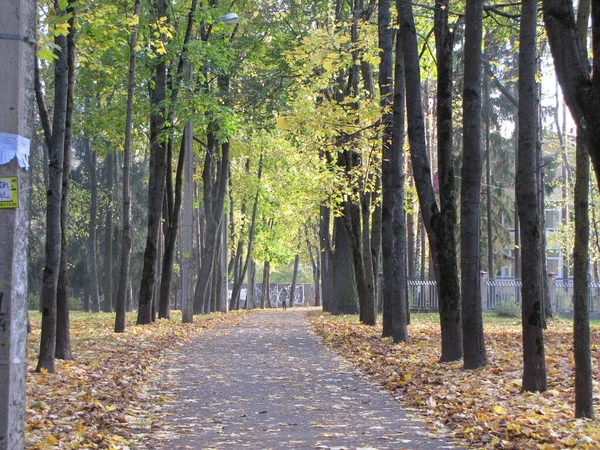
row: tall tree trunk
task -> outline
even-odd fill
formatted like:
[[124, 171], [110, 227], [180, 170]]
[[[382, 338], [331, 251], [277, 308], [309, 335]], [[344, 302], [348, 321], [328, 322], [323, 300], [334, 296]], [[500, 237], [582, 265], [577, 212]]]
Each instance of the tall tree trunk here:
[[331, 313], [335, 315], [348, 314], [355, 314], [359, 312], [358, 297], [354, 267], [354, 260], [352, 254], [350, 241], [343, 217], [335, 217], [333, 220], [334, 227], [333, 236], [334, 249], [331, 254], [331, 264], [330, 268], [331, 272]]
[[250, 225], [248, 235], [248, 246], [245, 261], [238, 276], [237, 276], [232, 289], [232, 305], [235, 298], [238, 303], [244, 279], [250, 262], [252, 258], [252, 254], [254, 239], [255, 223], [256, 225], [260, 188], [260, 183], [262, 178], [263, 160], [263, 156], [261, 152], [258, 166], [257, 179], [259, 186], [255, 195], [252, 212]]
[[[227, 268], [228, 229], [227, 226], [227, 214], [224, 214], [220, 231], [220, 248], [219, 271], [219, 277], [218, 281], [221, 288], [221, 292], [218, 298], [217, 310], [221, 312], [228, 312], [229, 310], [228, 306], [229, 282]], [[238, 302], [239, 300], [239, 294], [238, 296]]]
[[461, 234], [461, 284], [463, 337], [464, 369], [472, 369], [482, 367], [487, 364], [483, 327], [480, 281], [480, 195], [482, 168], [481, 147], [481, 102], [482, 30], [483, 0], [473, 0], [467, 3], [465, 21], [465, 52], [463, 102], [463, 159], [461, 175], [461, 210], [460, 214]]
[[[417, 268], [415, 251], [418, 243], [417, 233], [415, 231], [415, 210], [416, 206], [410, 197], [409, 197], [406, 214], [407, 242], [407, 275], [409, 280], [413, 280], [417, 278]], [[408, 165], [408, 177], [409, 191], [414, 190], [414, 181], [412, 175], [412, 166], [409, 158]]]
[[[360, 206], [354, 203], [355, 200], [344, 201], [343, 216], [352, 258], [359, 303], [359, 319], [361, 323], [368, 325], [375, 325], [375, 311], [374, 307], [373, 286], [374, 280], [368, 280], [366, 276], [365, 264], [363, 257]], [[348, 167], [354, 166], [351, 162]]]
[[[193, 187], [194, 166], [193, 137], [193, 121], [191, 116], [186, 123], [185, 140], [184, 187], [182, 237], [182, 268], [181, 272], [182, 288], [181, 297], [182, 319], [183, 323], [193, 323], [192, 269], [193, 231]], [[191, 83], [193, 76], [191, 64], [188, 61], [188, 81]], [[188, 98], [192, 95], [190, 86], [188, 93]]]
[[371, 233], [371, 198], [372, 194], [369, 192], [363, 192], [361, 199], [360, 211], [362, 216], [362, 254], [364, 269], [364, 273], [367, 289], [367, 302], [364, 320], [363, 324], [372, 325], [376, 324], [377, 310], [376, 276], [373, 264], [374, 260], [372, 252]]
[[332, 312], [332, 307], [333, 292], [332, 285], [332, 272], [331, 268], [332, 260], [332, 250], [330, 230], [331, 211], [329, 207], [322, 205], [320, 207], [319, 236], [319, 254], [321, 261], [321, 276], [322, 298], [323, 310], [327, 312]]
[[[380, 54], [379, 84], [382, 98], [381, 105], [384, 109], [382, 120], [383, 125], [382, 142], [382, 208], [381, 217], [382, 221], [383, 317], [383, 328], [382, 335], [392, 337], [395, 342], [408, 342], [406, 311], [406, 278], [405, 255], [406, 247], [404, 221], [404, 185], [403, 156], [405, 99], [404, 64], [403, 53], [399, 35], [396, 42], [396, 59], [393, 63], [393, 45], [395, 32], [391, 26], [391, 0], [380, 0], [379, 5], [378, 27]], [[395, 63], [395, 78], [392, 68]], [[387, 111], [392, 105], [392, 113]]]
[[[589, 317], [589, 235], [590, 231], [589, 212], [590, 163], [583, 137], [585, 132], [578, 126], [576, 146], [576, 175], [574, 197], [575, 225], [575, 242], [573, 255], [574, 263], [574, 293], [573, 297], [574, 319], [575, 396], [575, 417], [594, 418], [593, 395], [593, 379], [591, 355], [591, 343]], [[577, 16], [577, 31], [582, 57], [587, 54], [588, 23], [590, 11], [590, 0], [583, 0], [579, 2]]]
[[[488, 77], [484, 77], [484, 93], [485, 105], [484, 110], [485, 132], [485, 144], [486, 166], [486, 214], [487, 236], [487, 271], [490, 279], [495, 279], [494, 262], [494, 255], [492, 217], [492, 191], [491, 187], [492, 181], [490, 131], [490, 106], [491, 100], [489, 94], [489, 84]], [[485, 51], [485, 61], [487, 65], [487, 51]]]
[[440, 0], [436, 3], [435, 22], [436, 51], [438, 76], [437, 85], [437, 98], [438, 172], [440, 207], [439, 217], [432, 217], [432, 227], [435, 233], [433, 257], [435, 275], [439, 288], [439, 311], [442, 334], [442, 352], [439, 361], [452, 361], [460, 359], [462, 355], [462, 345], [461, 310], [456, 238], [458, 225], [456, 173], [454, 167], [453, 144], [453, 101], [452, 94], [453, 72], [452, 56], [455, 32], [448, 27], [449, 2]]
[[574, 293], [573, 297], [574, 319], [575, 394], [575, 417], [594, 418], [593, 397], [593, 382], [590, 345], [591, 345], [589, 318], [589, 294], [588, 290], [589, 270], [589, 212], [589, 158], [582, 138], [578, 131], [576, 158], [576, 174], [574, 200], [575, 222], [575, 241], [573, 257], [574, 261]]
[[537, 91], [535, 79], [536, 67], [536, 26], [537, 0], [524, 0], [522, 4], [519, 62], [519, 132], [518, 169], [516, 177], [516, 188], [521, 235], [522, 261], [523, 266], [522, 277], [523, 376], [522, 391], [542, 392], [547, 389], [543, 325], [543, 283], [541, 266], [543, 260], [541, 236], [544, 231], [541, 225], [538, 184], [536, 176], [537, 160], [536, 150], [537, 134]]
[[[451, 60], [452, 38], [448, 30], [446, 13], [447, 9], [441, 2], [436, 8], [438, 67], [440, 74], [438, 89], [438, 148], [441, 212], [437, 204], [431, 178], [431, 171], [425, 140], [423, 111], [420, 93], [421, 87], [417, 45], [412, 6], [406, 3], [398, 3], [400, 10], [402, 48], [404, 52], [406, 79], [406, 93], [409, 141], [410, 141], [412, 167], [424, 226], [430, 243], [434, 273], [440, 287], [440, 318], [442, 337], [441, 361], [449, 361], [459, 359], [462, 353], [460, 322], [460, 308], [458, 298], [458, 278], [454, 234], [456, 227], [455, 185], [452, 160], [451, 107]], [[421, 258], [421, 270], [424, 271], [426, 247], [424, 235], [422, 231]]]
[[227, 186], [229, 162], [229, 142], [221, 144], [221, 158], [219, 162], [219, 167], [215, 174], [216, 157], [215, 153], [218, 146], [215, 133], [209, 133], [203, 173], [203, 193], [206, 224], [205, 235], [205, 246], [202, 253], [202, 259], [194, 296], [194, 313], [201, 313], [201, 305], [210, 289], [215, 257], [217, 253], [218, 235], [221, 224]]
[[292, 307], [294, 306], [295, 295], [297, 286], [297, 279], [299, 264], [300, 255], [296, 253], [295, 257], [293, 269], [292, 280], [290, 291], [289, 306]]
[[263, 276], [260, 306], [263, 310], [268, 303], [270, 305], [269, 295], [270, 285], [270, 262], [265, 260], [263, 268]]
[[[43, 274], [41, 296], [42, 317], [40, 349], [36, 371], [46, 370], [52, 374], [55, 369], [57, 314], [57, 288], [61, 254], [61, 207], [64, 155], [68, 83], [68, 47], [67, 36], [55, 36], [54, 87], [55, 85], [53, 125], [50, 133], [45, 132], [49, 156], [49, 182], [47, 186], [45, 264]], [[60, 9], [59, 2], [55, 1], [54, 5], [59, 15], [64, 15], [66, 11]], [[38, 104], [40, 106], [41, 88], [39, 88]]]
[[112, 210], [114, 202], [114, 184], [113, 180], [114, 168], [114, 161], [115, 155], [108, 152], [105, 158], [106, 184], [108, 199], [108, 204], [105, 215], [104, 238], [104, 286], [103, 290], [104, 296], [102, 306], [103, 312], [113, 312], [113, 300], [112, 296], [113, 288], [113, 225]]
[[88, 138], [84, 138], [84, 145], [86, 152], [86, 158], [90, 179], [90, 194], [91, 198], [90, 205], [90, 219], [88, 225], [87, 254], [88, 260], [88, 266], [90, 289], [90, 308], [92, 313], [99, 312], [100, 308], [100, 300], [99, 285], [97, 263], [97, 176], [96, 168], [97, 160], [97, 153], [91, 149], [91, 145]]
[[[320, 284], [321, 278], [321, 265], [320, 252], [311, 245], [311, 240], [309, 228], [307, 226], [306, 231], [306, 240], [307, 248], [311, 263], [313, 275], [314, 291], [314, 306], [318, 307], [322, 306], [321, 297], [321, 288]], [[317, 233], [316, 226], [313, 226], [312, 233], [316, 235]]]
[[68, 242], [67, 233], [69, 225], [68, 216], [71, 181], [70, 175], [71, 171], [73, 130], [73, 103], [75, 79], [75, 10], [70, 0], [67, 10], [71, 15], [69, 22], [69, 33], [67, 37], [68, 59], [68, 75], [67, 98], [65, 121], [65, 130], [61, 208], [61, 251], [60, 268], [57, 287], [57, 314], [56, 347], [55, 352], [56, 358], [64, 360], [72, 360], [73, 356], [71, 348], [70, 337], [68, 262]]
[[[166, 57], [158, 53], [154, 63], [154, 72], [150, 92], [151, 113], [150, 122], [150, 173], [148, 187], [148, 210], [147, 235], [138, 306], [137, 324], [150, 324], [153, 318], [154, 293], [156, 285], [156, 277], [158, 262], [158, 250], [159, 230], [162, 217], [162, 207], [164, 192], [166, 161], [166, 147], [161, 137], [166, 120], [166, 110], [165, 103], [167, 98], [166, 93], [167, 84]], [[153, 4], [153, 13], [158, 21], [167, 19], [167, 7], [166, 0], [156, 0]]]
[[[180, 149], [179, 157], [176, 172], [176, 178], [174, 191], [173, 193], [172, 183], [171, 163], [167, 164], [169, 169], [166, 174], [168, 180], [165, 180], [169, 186], [167, 190], [167, 195], [171, 200], [167, 202], [168, 206], [167, 214], [169, 218], [165, 226], [165, 241], [162, 268], [162, 272], [159, 301], [159, 318], [170, 319], [171, 288], [176, 249], [177, 235], [178, 235], [182, 200], [183, 175], [184, 163], [186, 156], [186, 133], [190, 131], [186, 127], [183, 134]], [[168, 159], [170, 160], [171, 156], [169, 151]]]
[[[380, 298], [377, 281], [379, 274], [381, 257], [382, 237], [382, 210], [381, 199], [378, 200], [372, 214], [371, 221], [371, 233], [370, 240], [371, 246], [370, 250], [372, 262], [374, 281], [375, 279], [375, 299]], [[375, 182], [375, 193], [381, 192], [381, 176], [377, 174]]]
[[247, 290], [246, 301], [246, 309], [249, 310], [254, 309], [255, 305], [256, 295], [256, 262], [252, 259], [249, 265]]
[[543, 0], [544, 20], [555, 67], [555, 71], [575, 123], [580, 124], [586, 140], [587, 147], [596, 176], [596, 180], [600, 188], [600, 75], [600, 39], [598, 39], [598, 31], [600, 27], [600, 5], [596, 2], [592, 2], [592, 28], [593, 32], [592, 47], [593, 58], [592, 63], [592, 77], [589, 72], [587, 54], [582, 56], [573, 8], [573, 2], [568, 0]]
[[[127, 303], [127, 295], [130, 290], [130, 263], [132, 242], [131, 229], [131, 177], [130, 173], [131, 165], [132, 132], [133, 118], [133, 104], [135, 88], [136, 56], [136, 51], [138, 31], [138, 24], [136, 23], [133, 28], [129, 45], [129, 63], [127, 89], [127, 105], [126, 112], [123, 175], [123, 186], [122, 233], [120, 257], [120, 266], [118, 288], [115, 304], [116, 315], [114, 332], [125, 332], [125, 315]], [[139, 17], [140, 9], [140, 0], [135, 0], [134, 7], [134, 15]]]

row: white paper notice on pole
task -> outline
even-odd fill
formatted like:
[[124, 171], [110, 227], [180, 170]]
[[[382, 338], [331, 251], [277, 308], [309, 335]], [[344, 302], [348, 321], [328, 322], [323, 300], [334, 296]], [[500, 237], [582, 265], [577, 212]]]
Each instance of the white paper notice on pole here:
[[24, 137], [19, 135], [6, 133], [0, 133], [0, 165], [8, 164], [16, 155], [19, 166], [25, 170], [29, 170], [30, 139]]

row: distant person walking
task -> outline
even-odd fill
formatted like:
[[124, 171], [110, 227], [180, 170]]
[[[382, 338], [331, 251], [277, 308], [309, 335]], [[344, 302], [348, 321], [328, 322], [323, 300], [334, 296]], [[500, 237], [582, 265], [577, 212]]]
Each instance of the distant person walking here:
[[284, 289], [282, 293], [282, 306], [283, 310], [286, 310], [287, 308], [287, 299], [288, 293], [287, 289]]

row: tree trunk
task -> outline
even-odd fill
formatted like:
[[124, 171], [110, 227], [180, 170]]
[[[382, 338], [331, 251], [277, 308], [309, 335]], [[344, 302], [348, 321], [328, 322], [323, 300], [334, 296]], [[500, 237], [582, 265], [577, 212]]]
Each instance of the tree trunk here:
[[319, 236], [319, 254], [321, 261], [321, 278], [322, 298], [323, 310], [326, 312], [332, 312], [332, 307], [333, 290], [332, 287], [332, 274], [331, 265], [332, 257], [330, 229], [331, 211], [329, 207], [322, 205], [320, 207]]
[[229, 142], [221, 144], [221, 159], [215, 175], [215, 167], [217, 163], [215, 154], [218, 144], [214, 133], [209, 133], [203, 173], [203, 193], [206, 224], [205, 235], [205, 245], [202, 252], [202, 259], [194, 296], [194, 313], [201, 313], [202, 302], [205, 298], [211, 284], [214, 261], [217, 251], [218, 236], [222, 219], [225, 195], [227, 190], [227, 186], [229, 162]]
[[[391, 0], [380, 0], [378, 22], [379, 44], [381, 56], [379, 82], [384, 112], [382, 118], [383, 127], [382, 140], [382, 217], [383, 319], [383, 337], [391, 336], [395, 342], [408, 342], [408, 336], [406, 312], [406, 280], [405, 253], [406, 249], [404, 217], [404, 183], [403, 158], [405, 99], [404, 57], [399, 34], [396, 43], [395, 78], [392, 71], [394, 31], [391, 27]], [[392, 114], [385, 111], [392, 105]]]
[[270, 262], [265, 260], [263, 271], [263, 278], [261, 294], [261, 300], [260, 304], [261, 309], [265, 309], [267, 302], [270, 306], [269, 294], [270, 284]]
[[248, 281], [247, 287], [246, 302], [246, 309], [249, 310], [254, 309], [255, 305], [256, 293], [256, 264], [254, 260], [251, 260], [249, 264]]
[[452, 93], [453, 71], [452, 56], [455, 32], [449, 29], [448, 18], [449, 2], [440, 0], [436, 4], [435, 20], [437, 67], [438, 74], [437, 87], [437, 98], [438, 172], [440, 207], [439, 217], [432, 217], [432, 228], [435, 234], [433, 257], [435, 275], [439, 288], [439, 311], [442, 339], [442, 350], [440, 361], [453, 361], [462, 358], [462, 339], [460, 291], [458, 270], [456, 233], [458, 225], [456, 173], [454, 167], [453, 144], [453, 102]]
[[[439, 286], [440, 320], [442, 335], [441, 361], [450, 361], [458, 359], [462, 356], [460, 306], [458, 299], [458, 276], [456, 260], [456, 246], [455, 242], [456, 216], [454, 175], [452, 157], [451, 63], [452, 35], [448, 32], [447, 19], [447, 8], [441, 2], [436, 9], [436, 46], [438, 54], [438, 70], [440, 74], [438, 83], [438, 148], [441, 212], [437, 204], [431, 178], [431, 171], [425, 141], [423, 109], [420, 95], [421, 87], [417, 46], [412, 6], [408, 4], [401, 4], [400, 16], [401, 24], [401, 37], [406, 69], [406, 93], [409, 141], [410, 141], [412, 169], [419, 199], [420, 210], [424, 227], [430, 242], [434, 272]], [[424, 277], [426, 246], [425, 233], [421, 232], [421, 270]]]
[[[492, 181], [490, 131], [490, 105], [491, 101], [489, 93], [489, 84], [488, 77], [484, 77], [484, 93], [485, 105], [484, 110], [485, 132], [485, 144], [486, 166], [486, 214], [487, 236], [487, 271], [490, 279], [495, 279], [494, 262], [494, 258], [492, 216], [492, 191], [491, 187]], [[486, 51], [485, 63], [488, 63], [487, 53]]]
[[575, 123], [580, 124], [586, 141], [586, 145], [595, 172], [598, 185], [600, 188], [600, 75], [600, 40], [596, 37], [600, 26], [600, 14], [597, 2], [592, 2], [593, 57], [592, 64], [592, 77], [589, 73], [587, 53], [583, 56], [580, 51], [582, 47], [579, 41], [573, 8], [573, 2], [568, 0], [543, 0], [543, 7], [544, 19], [549, 42], [554, 61], [556, 74]]
[[[55, 88], [54, 103], [54, 113], [51, 134], [46, 133], [49, 158], [49, 182], [47, 186], [45, 264], [43, 274], [41, 296], [42, 318], [39, 356], [36, 371], [46, 370], [52, 374], [55, 369], [56, 335], [57, 319], [57, 288], [61, 254], [61, 202], [62, 194], [64, 154], [68, 83], [68, 45], [66, 36], [55, 36], [54, 84]], [[64, 15], [65, 11], [60, 9], [56, 0], [55, 7], [59, 14]], [[38, 106], [40, 103], [40, 95], [38, 95]]]
[[356, 314], [359, 312], [358, 295], [355, 276], [353, 256], [351, 250], [350, 238], [342, 217], [335, 217], [333, 220], [334, 226], [333, 239], [334, 245], [334, 249], [331, 254], [331, 283], [332, 288], [331, 293], [331, 313], [335, 315], [348, 314]]
[[[168, 164], [168, 169], [166, 175], [168, 179], [166, 184], [171, 185], [167, 190], [167, 195], [171, 200], [167, 202], [168, 206], [167, 214], [169, 218], [165, 226], [165, 241], [162, 268], [162, 272], [159, 301], [159, 318], [166, 319], [170, 319], [171, 288], [176, 249], [177, 235], [178, 235], [182, 200], [183, 175], [184, 163], [186, 156], [186, 133], [190, 131], [186, 127], [183, 134], [180, 149], [178, 163], [176, 171], [176, 179], [174, 192], [170, 181], [172, 177], [170, 161]], [[169, 151], [168, 160], [170, 160], [172, 156]]]
[[99, 312], [100, 308], [99, 279], [98, 281], [96, 232], [97, 230], [97, 175], [96, 171], [97, 155], [95, 151], [91, 150], [90, 143], [88, 138], [84, 138], [84, 144], [86, 152], [86, 158], [90, 179], [90, 194], [91, 198], [90, 207], [90, 219], [88, 225], [88, 235], [87, 246], [88, 266], [90, 289], [90, 308], [92, 313]]
[[250, 225], [248, 233], [248, 246], [245, 261], [238, 276], [233, 286], [232, 293], [232, 305], [235, 298], [238, 303], [237, 305], [239, 308], [239, 299], [243, 282], [250, 262], [252, 257], [252, 253], [254, 240], [254, 234], [257, 217], [257, 210], [259, 201], [260, 183], [262, 178], [263, 160], [263, 156], [261, 152], [258, 166], [257, 179], [259, 186], [255, 195], [252, 212]]
[[[118, 289], [115, 304], [116, 315], [114, 332], [125, 332], [125, 315], [127, 303], [127, 295], [130, 290], [130, 265], [132, 241], [131, 230], [131, 177], [130, 173], [131, 165], [132, 132], [133, 116], [133, 104], [135, 88], [136, 52], [138, 29], [139, 24], [135, 23], [130, 40], [129, 66], [127, 88], [127, 99], [124, 152], [123, 171], [123, 197], [122, 232]], [[140, 0], [135, 0], [134, 9], [134, 15], [139, 16], [140, 10]]]
[[373, 265], [374, 261], [372, 251], [371, 232], [371, 192], [363, 192], [361, 199], [360, 211], [362, 216], [362, 254], [364, 269], [364, 275], [367, 287], [367, 304], [365, 310], [365, 314], [363, 323], [369, 325], [375, 325], [377, 314], [376, 273]]
[[523, 339], [523, 374], [522, 391], [541, 392], [547, 390], [543, 326], [543, 283], [541, 266], [544, 258], [541, 245], [542, 233], [539, 203], [539, 193], [536, 175], [537, 161], [536, 149], [537, 135], [537, 92], [535, 79], [536, 69], [536, 24], [537, 4], [536, 0], [524, 0], [522, 6], [519, 61], [519, 132], [518, 169], [516, 177], [516, 188], [521, 235], [522, 261], [523, 266], [522, 277], [522, 317]]
[[581, 136], [578, 131], [576, 158], [576, 174], [574, 200], [575, 222], [575, 243], [573, 256], [574, 262], [574, 293], [573, 297], [574, 319], [574, 348], [575, 370], [575, 417], [594, 418], [593, 399], [593, 382], [590, 345], [591, 345], [589, 318], [589, 295], [588, 291], [589, 269], [589, 216], [588, 212], [589, 204], [589, 158]]
[[[153, 316], [154, 295], [158, 262], [158, 250], [159, 230], [162, 217], [162, 208], [164, 193], [166, 162], [166, 146], [161, 137], [166, 120], [166, 110], [165, 103], [167, 98], [166, 93], [167, 84], [166, 57], [158, 53], [154, 63], [154, 81], [151, 85], [150, 94], [151, 115], [150, 120], [150, 164], [148, 188], [148, 208], [147, 235], [138, 305], [137, 324], [148, 324], [152, 322]], [[167, 19], [167, 6], [165, 0], [157, 0], [153, 5], [153, 13], [158, 21]]]
[[[292, 278], [292, 282], [290, 290], [289, 306], [293, 308], [294, 304], [296, 289], [297, 278], [299, 263], [299, 258], [301, 257], [297, 253], [295, 257]], [[302, 306], [304, 306], [303, 303]]]
[[[321, 297], [321, 289], [320, 285], [321, 275], [321, 267], [320, 252], [317, 250], [313, 251], [314, 249], [311, 243], [311, 238], [309, 234], [309, 229], [307, 226], [306, 230], [307, 238], [307, 248], [311, 263], [313, 275], [314, 291], [314, 306], [318, 307], [322, 306]], [[316, 235], [316, 225], [313, 229], [312, 233]]]
[[[359, 319], [361, 323], [368, 325], [375, 325], [375, 316], [373, 292], [373, 281], [369, 282], [366, 276], [365, 264], [363, 257], [360, 206], [351, 201], [344, 201], [343, 216], [351, 252], [359, 303]], [[354, 167], [351, 162], [350, 167]]]
[[[375, 296], [376, 302], [380, 295], [378, 289], [378, 285], [377, 281], [380, 269], [382, 240], [382, 208], [381, 201], [378, 201], [373, 211], [371, 221], [371, 234], [370, 238], [371, 246], [370, 250], [371, 254], [374, 280]], [[381, 176], [377, 175], [375, 186], [375, 192], [381, 192]], [[376, 306], [377, 311], [381, 305]]]
[[463, 159], [461, 175], [461, 209], [460, 213], [461, 235], [461, 281], [464, 369], [476, 369], [487, 364], [483, 327], [480, 282], [480, 195], [482, 169], [481, 146], [481, 69], [483, 0], [473, 0], [467, 3], [465, 21], [465, 52], [463, 102]]
[[[183, 212], [184, 210], [182, 237], [183, 241], [182, 268], [181, 276], [182, 284], [181, 307], [182, 307], [182, 323], [193, 323], [192, 272], [193, 228], [193, 156], [193, 123], [191, 117], [186, 124], [185, 142], [186, 148], [185, 152], [184, 199]], [[191, 71], [191, 66], [187, 69]]]
[[112, 296], [113, 288], [113, 224], [112, 211], [114, 200], [113, 184], [114, 162], [115, 155], [108, 152], [105, 158], [106, 182], [106, 186], [108, 194], [108, 203], [105, 216], [104, 237], [104, 286], [103, 290], [104, 296], [102, 306], [104, 312], [113, 312], [113, 300]]
[[75, 9], [70, 1], [67, 11], [71, 14], [69, 21], [69, 33], [67, 37], [68, 51], [68, 79], [65, 124], [64, 156], [63, 163], [61, 209], [61, 251], [60, 268], [57, 287], [57, 320], [55, 356], [59, 359], [66, 360], [74, 360], [71, 348], [70, 335], [68, 264], [68, 242], [67, 233], [69, 225], [68, 217], [69, 201], [71, 182], [70, 178], [72, 158], [73, 122], [73, 104], [75, 77]]
[[[583, 137], [585, 132], [578, 127], [576, 147], [576, 174], [574, 196], [575, 228], [575, 242], [573, 255], [574, 263], [574, 293], [573, 297], [574, 319], [574, 348], [575, 370], [575, 417], [594, 418], [593, 397], [593, 379], [591, 355], [591, 343], [589, 317], [589, 235], [590, 231], [589, 210], [590, 164]], [[578, 6], [577, 29], [582, 56], [587, 54], [587, 32], [590, 9], [590, 0], [581, 0]]]

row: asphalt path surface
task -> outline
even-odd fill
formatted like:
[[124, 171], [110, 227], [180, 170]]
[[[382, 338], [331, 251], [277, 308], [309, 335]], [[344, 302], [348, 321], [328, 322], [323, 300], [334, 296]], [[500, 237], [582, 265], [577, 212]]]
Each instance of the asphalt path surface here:
[[288, 309], [259, 312], [246, 317], [236, 326], [221, 326], [207, 332], [170, 356], [168, 365], [161, 369], [172, 385], [178, 386], [175, 399], [167, 404], [164, 417], [165, 429], [159, 436], [157, 448], [180, 449], [425, 449], [457, 448], [454, 444], [442, 439], [423, 423], [410, 417], [389, 394], [361, 375], [350, 365], [325, 346], [311, 330], [304, 310]]

